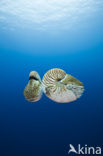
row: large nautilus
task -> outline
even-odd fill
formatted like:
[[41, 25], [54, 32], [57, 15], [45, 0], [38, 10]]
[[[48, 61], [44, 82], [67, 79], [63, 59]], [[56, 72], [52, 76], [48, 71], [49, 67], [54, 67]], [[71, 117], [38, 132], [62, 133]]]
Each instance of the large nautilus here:
[[40, 100], [40, 99], [42, 95], [42, 90], [41, 79], [39, 75], [36, 71], [32, 71], [31, 73], [30, 71], [29, 77], [29, 81], [27, 85], [24, 90], [24, 95], [27, 100], [31, 102], [35, 102], [39, 100]]
[[72, 76], [68, 74], [67, 75], [65, 71], [61, 69], [55, 68], [56, 69], [52, 69], [47, 72], [44, 76], [42, 82], [42, 86], [43, 90], [47, 97], [48, 97], [52, 100], [56, 102], [63, 103], [65, 103], [73, 101], [79, 98], [82, 94], [84, 90], [84, 88], [83, 83], [78, 80]]
[[38, 73], [34, 71], [30, 73], [29, 80], [29, 82], [24, 91], [24, 95], [28, 101], [34, 102], [39, 100], [41, 97], [43, 91], [47, 97], [56, 102], [61, 103], [67, 103], [73, 101], [74, 101], [80, 97], [81, 97], [82, 94], [84, 90], [84, 86], [82, 82], [79, 81], [79, 80], [68, 74], [63, 70], [61, 69], [55, 68], [50, 70], [43, 76], [42, 83], [40, 77]]

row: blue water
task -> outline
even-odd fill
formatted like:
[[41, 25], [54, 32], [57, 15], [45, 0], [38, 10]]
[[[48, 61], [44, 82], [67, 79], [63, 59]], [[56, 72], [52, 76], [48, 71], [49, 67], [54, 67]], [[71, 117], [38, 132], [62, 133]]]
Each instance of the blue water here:
[[[9, 22], [1, 20], [0, 25], [0, 96], [0, 119], [1, 123], [0, 130], [0, 156], [63, 156], [68, 155], [69, 144], [76, 146], [80, 143], [83, 147], [86, 143], [89, 146], [102, 146], [103, 140], [103, 20], [102, 22], [103, 16], [103, 2], [98, 9], [100, 11], [92, 12], [92, 17], [86, 16], [80, 17], [81, 21], [76, 23], [70, 28], [66, 25], [68, 28], [63, 28], [64, 24], [60, 30], [59, 22], [57, 26], [55, 21], [52, 26], [48, 24], [45, 30], [33, 28], [34, 25], [30, 26], [30, 21], [27, 22], [26, 27], [22, 28], [23, 22], [19, 26], [11, 22], [12, 18], [8, 19]], [[81, 98], [74, 102], [63, 104], [53, 102], [44, 95], [43, 95], [41, 100], [35, 103], [30, 103], [26, 101], [23, 95], [23, 91], [28, 81], [29, 71], [37, 70], [41, 77], [51, 68], [59, 68], [63, 69], [68, 73], [74, 76], [84, 83], [85, 91]], [[11, 25], [15, 26], [13, 30], [10, 29]], [[69, 20], [67, 17], [67, 23]]]

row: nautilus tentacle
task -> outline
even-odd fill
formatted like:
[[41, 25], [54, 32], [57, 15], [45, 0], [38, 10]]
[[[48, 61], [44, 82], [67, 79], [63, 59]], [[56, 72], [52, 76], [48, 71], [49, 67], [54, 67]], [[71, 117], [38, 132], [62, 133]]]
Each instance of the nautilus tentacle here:
[[41, 98], [42, 94], [41, 80], [39, 75], [36, 71], [32, 71], [31, 73], [30, 71], [29, 77], [29, 81], [27, 85], [24, 90], [24, 95], [27, 100], [31, 102], [35, 102], [39, 100]]
[[48, 97], [52, 100], [56, 102], [63, 103], [70, 102], [75, 100], [81, 96], [84, 90], [84, 86], [83, 86], [82, 82], [81, 82], [75, 78], [68, 74], [66, 74], [66, 72], [61, 69], [55, 68], [56, 69], [52, 69], [47, 72], [44, 76], [42, 82], [42, 86], [43, 90], [47, 97]]

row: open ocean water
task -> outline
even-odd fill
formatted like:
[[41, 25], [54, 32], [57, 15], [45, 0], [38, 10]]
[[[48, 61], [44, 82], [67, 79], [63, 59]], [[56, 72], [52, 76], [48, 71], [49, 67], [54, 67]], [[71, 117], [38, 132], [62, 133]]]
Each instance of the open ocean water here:
[[[31, 1], [23, 0], [0, 0], [0, 123], [0, 156], [68, 156], [69, 144], [76, 146], [79, 144], [97, 147], [98, 146], [102, 147], [103, 141], [103, 1], [101, 0], [52, 0], [51, 2], [47, 0], [29, 0]], [[54, 68], [59, 68], [63, 69], [68, 73], [77, 78], [84, 83], [85, 91], [81, 98], [73, 102], [64, 104], [53, 102], [44, 95], [42, 97], [40, 101], [34, 103], [30, 103], [25, 100], [23, 93], [24, 88], [28, 81], [30, 71], [35, 70], [40, 74], [41, 78], [48, 70]]]

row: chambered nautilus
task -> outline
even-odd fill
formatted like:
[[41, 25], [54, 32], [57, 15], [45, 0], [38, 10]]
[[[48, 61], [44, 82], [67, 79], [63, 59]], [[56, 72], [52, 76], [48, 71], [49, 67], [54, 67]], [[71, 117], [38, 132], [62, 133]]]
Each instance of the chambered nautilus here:
[[42, 89], [41, 80], [39, 75], [36, 71], [32, 71], [31, 73], [30, 71], [29, 77], [29, 81], [27, 85], [24, 90], [24, 95], [27, 100], [31, 102], [34, 102], [40, 100], [42, 93]]
[[[56, 68], [49, 70], [44, 76], [42, 82], [40, 81], [40, 77], [37, 73], [36, 77], [39, 77], [38, 86], [34, 85], [35, 87], [35, 88], [32, 86], [33, 87], [31, 91], [31, 88], [28, 83], [26, 90], [25, 88], [24, 93], [24, 94], [27, 100], [31, 101], [35, 101], [39, 100], [42, 94], [42, 90], [46, 95], [47, 97], [56, 102], [61, 103], [65, 103], [69, 102], [74, 101], [80, 97], [81, 97], [82, 94], [84, 90], [84, 86], [83, 83], [78, 80], [72, 76], [68, 74], [63, 70], [61, 69]], [[34, 80], [33, 75], [31, 81], [35, 82], [32, 84], [36, 84], [37, 82], [37, 80]], [[35, 100], [36, 99], [38, 100]]]

